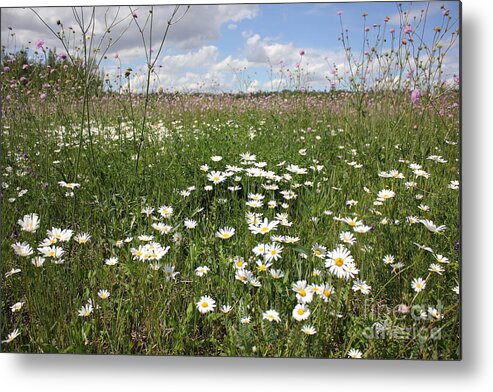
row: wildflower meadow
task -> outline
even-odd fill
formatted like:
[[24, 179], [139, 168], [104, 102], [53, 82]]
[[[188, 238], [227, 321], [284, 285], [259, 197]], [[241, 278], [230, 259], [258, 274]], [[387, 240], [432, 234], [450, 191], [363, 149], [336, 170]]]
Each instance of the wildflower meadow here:
[[[17, 28], [15, 17], [2, 24], [1, 83], [1, 348], [4, 352], [393, 359], [460, 360], [460, 76], [449, 64], [458, 60], [460, 15], [459, 2], [442, 2], [429, 11], [430, 2], [416, 3], [412, 12], [405, 3], [386, 3], [385, 17], [343, 9], [343, 5], [332, 4], [326, 19], [339, 29], [335, 37], [341, 59], [313, 65], [311, 47], [291, 45], [289, 57], [282, 61], [264, 60], [264, 76], [256, 76], [233, 59], [228, 72], [235, 84], [226, 88], [204, 75], [197, 87], [174, 89], [179, 78], [162, 76], [172, 60], [185, 70], [187, 54], [170, 54], [171, 47], [182, 44], [172, 33], [192, 26], [193, 13], [205, 6], [76, 7], [59, 9], [67, 18], [45, 17], [43, 7], [22, 10], [45, 34], [26, 38]], [[137, 42], [139, 56], [129, 63], [117, 46], [129, 39]], [[261, 41], [252, 34], [245, 39], [250, 47]], [[242, 23], [238, 16], [230, 16], [230, 27]], [[273, 53], [271, 41], [265, 41], [265, 53]], [[256, 59], [253, 49], [245, 61]]]

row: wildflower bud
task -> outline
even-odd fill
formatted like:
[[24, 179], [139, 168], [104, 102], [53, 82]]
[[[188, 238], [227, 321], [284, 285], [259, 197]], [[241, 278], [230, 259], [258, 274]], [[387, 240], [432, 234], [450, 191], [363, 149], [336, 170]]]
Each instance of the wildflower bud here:
[[397, 311], [400, 313], [405, 314], [409, 312], [409, 307], [405, 304], [399, 304], [397, 307]]

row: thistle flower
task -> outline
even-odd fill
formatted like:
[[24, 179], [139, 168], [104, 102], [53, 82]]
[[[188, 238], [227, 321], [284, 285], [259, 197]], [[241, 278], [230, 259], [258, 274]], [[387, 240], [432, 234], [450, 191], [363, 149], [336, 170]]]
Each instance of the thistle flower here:
[[42, 39], [37, 39], [35, 44], [35, 48], [36, 50], [40, 49], [44, 49], [43, 46], [45, 45], [45, 41]]
[[416, 89], [412, 91], [411, 95], [411, 99], [413, 104], [417, 104], [421, 97], [421, 91], [418, 89]]

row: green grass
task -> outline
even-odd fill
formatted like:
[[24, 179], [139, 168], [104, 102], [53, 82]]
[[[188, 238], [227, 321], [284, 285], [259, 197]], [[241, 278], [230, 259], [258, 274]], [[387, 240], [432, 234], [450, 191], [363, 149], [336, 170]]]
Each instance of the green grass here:
[[[450, 117], [440, 116], [424, 103], [424, 109], [415, 109], [405, 97], [370, 107], [364, 116], [353, 111], [350, 98], [320, 94], [313, 97], [321, 106], [314, 105], [309, 95], [293, 94], [284, 108], [274, 104], [263, 105], [263, 96], [246, 98], [216, 97], [209, 108], [199, 98], [180, 96], [180, 103], [192, 103], [185, 109], [152, 96], [141, 159], [137, 160], [143, 102], [133, 102], [134, 116], [130, 115], [128, 101], [114, 97], [106, 101], [94, 97], [91, 108], [91, 132], [80, 133], [80, 108], [67, 97], [23, 113], [4, 112], [2, 150], [2, 181], [9, 186], [2, 189], [2, 340], [17, 327], [21, 335], [1, 348], [5, 351], [177, 355], [208, 355], [345, 358], [351, 348], [359, 349], [366, 358], [460, 359], [459, 297], [452, 289], [459, 284], [459, 191], [448, 188], [450, 181], [459, 179], [459, 146], [445, 141], [459, 142], [458, 109], [446, 110]], [[356, 216], [374, 229], [365, 234], [354, 233], [358, 242], [349, 248], [359, 270], [358, 277], [372, 287], [369, 296], [351, 290], [353, 280], [340, 279], [329, 273], [324, 260], [314, 256], [310, 249], [317, 243], [335, 250], [341, 231], [352, 231], [349, 225], [333, 218]], [[203, 187], [212, 184], [200, 168], [206, 162], [212, 170], [224, 171], [226, 165], [249, 166], [240, 164], [240, 154], [248, 151], [278, 175], [287, 173], [286, 166], [293, 163], [309, 170], [305, 175], [292, 174], [292, 179], [280, 181], [276, 191], [262, 189], [267, 180], [238, 173], [241, 179], [235, 183], [234, 176], [206, 192]], [[17, 257], [10, 245], [26, 240], [35, 250], [53, 226], [92, 234], [88, 244], [62, 243], [66, 253], [63, 265], [47, 260], [41, 269], [31, 265], [31, 257]], [[277, 213], [288, 212], [292, 227], [281, 226], [265, 236], [251, 234], [245, 219], [249, 192], [265, 194], [265, 201], [287, 202], [290, 208], [257, 208], [271, 221]], [[268, 272], [257, 272], [251, 248], [262, 242], [270, 243], [269, 234], [298, 236], [298, 244], [284, 244], [283, 256], [270, 267], [284, 271], [284, 277], [275, 281]], [[142, 242], [136, 238], [142, 234], [153, 234], [158, 242], [171, 248], [160, 262], [174, 266], [180, 274], [168, 282], [163, 269], [150, 270], [148, 262], [134, 261], [129, 250]], [[313, 314], [304, 322], [295, 321], [291, 314], [297, 302], [291, 283], [305, 279], [311, 284], [330, 283], [336, 291], [327, 303], [317, 296], [308, 306]], [[171, 234], [161, 235], [151, 227], [153, 220], [140, 212], [143, 207], [157, 207], [170, 204], [176, 213], [167, 221], [184, 236], [180, 245], [173, 242]], [[262, 285], [256, 288], [236, 280], [231, 258], [242, 255]], [[439, 308], [444, 317], [440, 320], [425, 320], [395, 311], [400, 304]], [[437, 263], [433, 255], [415, 244], [427, 245], [450, 260], [442, 275], [427, 271], [431, 263]], [[32, 212], [40, 215], [41, 226], [36, 233], [21, 232], [17, 220]], [[420, 223], [409, 225], [405, 219], [410, 216], [431, 220], [448, 228], [434, 235]], [[218, 305], [212, 313], [200, 314], [195, 305], [202, 295], [211, 295]], [[374, 206], [378, 191], [391, 188], [397, 195], [380, 206]], [[386, 324], [386, 337], [370, 339], [367, 332], [377, 323]], [[90, 299], [100, 307], [87, 317], [78, 317], [78, 310]], [[381, 260], [389, 253], [404, 265], [397, 274]], [[215, 232], [226, 225], [237, 229], [229, 240], [216, 239]], [[282, 317], [279, 323], [262, 320], [262, 312], [274, 308]], [[410, 283], [416, 277], [427, 278], [426, 289], [416, 294]], [[420, 164], [431, 176], [416, 178], [408, 164]], [[57, 182], [80, 182], [70, 198]], [[397, 169], [406, 179], [381, 178], [377, 173]], [[313, 325], [318, 333], [308, 337], [300, 331], [304, 324]], [[184, 218], [197, 219], [197, 228], [190, 230], [182, 227]], [[208, 265], [210, 272], [201, 278], [193, 272], [199, 265]], [[298, 197], [286, 201], [278, 191], [292, 189]], [[107, 289], [112, 295], [104, 302], [96, 295], [99, 289]], [[453, 93], [437, 103], [444, 108], [456, 99]], [[441, 155], [448, 163], [439, 163], [426, 159], [431, 155]], [[9, 307], [18, 301], [25, 302], [21, 310], [13, 313]], [[118, 256], [118, 265], [105, 266], [104, 259]], [[132, 242], [117, 248], [116, 241], [133, 236]], [[226, 315], [217, 309], [227, 303], [233, 309]], [[5, 278], [5, 274], [13, 268], [21, 268], [21, 272]], [[187, 198], [177, 192], [195, 186]], [[226, 187], [238, 184], [243, 189], [232, 193]], [[420, 203], [430, 206], [429, 213], [417, 209]], [[406, 181], [417, 181], [417, 188], [406, 188]], [[251, 324], [239, 323], [243, 316], [251, 316]], [[312, 277], [313, 269], [322, 270], [322, 277]], [[224, 157], [219, 163], [210, 160], [215, 154]], [[314, 165], [323, 165], [321, 172], [309, 169]], [[345, 205], [348, 200], [359, 201], [355, 206]], [[78, 154], [81, 162], [75, 179]], [[347, 165], [354, 161], [363, 167]], [[24, 188], [27, 194], [17, 197]]]

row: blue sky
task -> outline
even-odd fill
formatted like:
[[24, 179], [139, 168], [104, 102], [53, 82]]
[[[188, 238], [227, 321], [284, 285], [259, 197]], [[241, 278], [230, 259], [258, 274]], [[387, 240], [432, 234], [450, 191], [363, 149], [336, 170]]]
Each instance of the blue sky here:
[[[361, 52], [364, 22], [362, 14], [367, 12], [366, 25], [370, 27], [370, 43], [378, 30], [371, 25], [378, 24], [383, 28], [385, 16], [391, 17], [385, 29], [395, 28], [398, 35], [401, 30], [397, 2], [356, 2], [350, 3], [245, 4], [231, 5], [195, 5], [172, 29], [158, 63], [161, 67], [157, 69], [159, 77], [152, 86], [172, 90], [192, 90], [197, 89], [221, 91], [247, 90], [251, 91], [264, 90], [287, 85], [280, 76], [280, 60], [285, 70], [293, 70], [300, 61], [305, 78], [301, 84], [313, 89], [327, 89], [332, 63], [344, 69], [345, 55], [339, 38], [341, 31], [338, 11], [342, 11], [343, 24], [349, 31], [353, 52]], [[12, 47], [14, 40], [6, 42], [8, 35], [7, 26], [13, 26], [17, 47], [22, 43], [31, 47], [37, 38], [45, 39], [46, 46], [61, 47], [50, 35], [49, 31], [37, 20], [29, 10], [8, 9], [2, 11], [2, 43]], [[145, 57], [137, 27], [129, 16], [121, 26], [128, 21], [130, 25], [124, 39], [109, 50], [109, 57], [103, 64], [106, 71], [113, 76], [118, 73], [118, 63], [113, 56], [118, 52], [123, 68], [130, 67], [134, 68], [135, 86], [142, 80], [141, 70], [145, 64]], [[401, 2], [403, 10], [410, 12], [410, 24], [415, 28], [414, 15], [419, 18], [420, 10], [428, 8], [424, 39], [427, 44], [431, 44], [435, 26], [441, 25], [443, 19], [441, 5], [449, 10], [453, 21], [457, 20], [459, 12], [459, 3], [454, 1], [438, 2]], [[38, 8], [39, 13], [51, 25], [56, 27], [56, 20], [61, 19], [67, 27], [73, 22], [70, 8]], [[458, 42], [447, 54], [444, 78], [449, 78], [459, 71]], [[154, 6], [155, 21], [164, 23], [170, 15], [170, 8]], [[137, 19], [142, 25], [149, 9], [145, 5], [131, 8], [138, 14]], [[97, 8], [96, 32], [101, 32], [105, 7]], [[161, 32], [155, 28], [154, 43], [158, 43]], [[121, 15], [129, 15], [129, 7], [121, 7]], [[303, 58], [299, 55], [300, 49], [305, 51]], [[157, 53], [157, 44], [153, 46]], [[95, 40], [101, 36], [96, 34]]]

